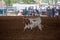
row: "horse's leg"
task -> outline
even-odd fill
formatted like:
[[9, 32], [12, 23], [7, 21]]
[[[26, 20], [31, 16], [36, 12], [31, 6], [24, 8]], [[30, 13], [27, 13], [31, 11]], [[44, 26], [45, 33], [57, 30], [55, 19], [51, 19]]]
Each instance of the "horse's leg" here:
[[32, 24], [30, 24], [30, 28], [32, 31]]
[[24, 31], [28, 28], [28, 25], [25, 24]]
[[42, 32], [42, 27], [40, 23], [38, 26], [38, 27]]
[[30, 24], [31, 31], [33, 29], [34, 25], [35, 24]]

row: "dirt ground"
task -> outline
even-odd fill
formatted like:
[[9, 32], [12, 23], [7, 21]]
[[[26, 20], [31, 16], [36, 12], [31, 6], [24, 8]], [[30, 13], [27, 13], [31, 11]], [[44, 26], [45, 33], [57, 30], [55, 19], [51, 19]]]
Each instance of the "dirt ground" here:
[[42, 21], [42, 23], [41, 23], [43, 26], [43, 30], [41, 32], [37, 27], [32, 30], [28, 29], [25, 31], [24, 30], [24, 26], [25, 22], [24, 24], [25, 19], [24, 21], [23, 17], [19, 16], [0, 16], [0, 40], [60, 40], [60, 17], [54, 17], [56, 18], [52, 17], [53, 18], [49, 17], [41, 17]]

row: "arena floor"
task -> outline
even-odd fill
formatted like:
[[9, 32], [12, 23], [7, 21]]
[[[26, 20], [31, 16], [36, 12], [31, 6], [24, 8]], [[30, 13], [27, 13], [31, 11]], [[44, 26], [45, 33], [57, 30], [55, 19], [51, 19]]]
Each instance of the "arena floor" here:
[[[41, 32], [37, 27], [32, 30], [28, 29], [25, 31], [24, 30], [24, 23], [25, 25], [24, 21], [26, 21], [22, 18], [27, 16], [0, 16], [0, 40], [60, 40], [60, 17], [41, 17], [42, 23], [41, 23], [43, 26], [43, 30]], [[32, 16], [32, 18], [33, 18], [33, 17]]]

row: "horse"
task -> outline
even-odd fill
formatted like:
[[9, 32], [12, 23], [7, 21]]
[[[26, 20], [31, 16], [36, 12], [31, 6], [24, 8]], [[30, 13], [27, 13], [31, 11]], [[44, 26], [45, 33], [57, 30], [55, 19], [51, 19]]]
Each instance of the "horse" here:
[[31, 30], [36, 27], [38, 27], [41, 31], [42, 29], [41, 18], [39, 17], [35, 18], [23, 18], [30, 21], [29, 22], [28, 24], [25, 24], [24, 30], [28, 29], [32, 29]]

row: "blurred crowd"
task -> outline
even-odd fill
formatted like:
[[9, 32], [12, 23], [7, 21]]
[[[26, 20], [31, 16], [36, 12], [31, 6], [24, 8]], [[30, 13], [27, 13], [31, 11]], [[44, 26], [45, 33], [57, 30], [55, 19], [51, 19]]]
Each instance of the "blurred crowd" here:
[[[25, 10], [24, 8], [22, 12], [20, 12], [24, 15], [28, 15], [35, 16], [37, 15], [38, 16], [42, 15], [46, 15], [51, 17], [60, 16], [60, 6], [58, 6], [58, 8], [53, 6], [53, 7], [48, 6], [46, 9], [44, 9], [38, 8], [37, 10], [37, 6], [34, 10], [34, 7], [28, 7], [30, 8], [25, 7]], [[17, 13], [19, 12], [18, 10]]]
[[[37, 7], [36, 5], [35, 9], [33, 6], [27, 7], [25, 7], [25, 9], [18, 10], [14, 8], [8, 8], [4, 11], [4, 15], [6, 12], [7, 14], [10, 13], [16, 13], [17, 16], [20, 12], [22, 15], [35, 16], [46, 15], [50, 17], [60, 16], [60, 4], [57, 8], [57, 6], [51, 6], [53, 7], [49, 6], [45, 7], [46, 6], [42, 7], [42, 6]], [[0, 11], [2, 14], [2, 8]]]

